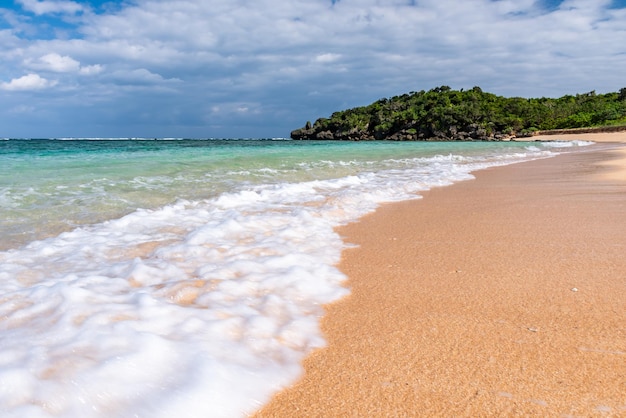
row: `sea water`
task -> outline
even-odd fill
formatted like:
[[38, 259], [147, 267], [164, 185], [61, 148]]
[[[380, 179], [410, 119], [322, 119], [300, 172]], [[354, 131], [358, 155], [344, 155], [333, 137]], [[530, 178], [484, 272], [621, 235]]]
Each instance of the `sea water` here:
[[549, 143], [416, 143], [253, 140], [0, 140], [0, 415], [4, 417], [242, 417], [263, 405], [273, 393], [291, 384], [302, 372], [300, 361], [314, 349], [325, 345], [318, 327], [323, 305], [347, 295], [343, 275], [336, 266], [346, 245], [333, 228], [354, 221], [383, 203], [418, 198], [421, 191], [472, 178], [474, 170], [556, 155], [566, 146], [581, 147], [587, 142]]

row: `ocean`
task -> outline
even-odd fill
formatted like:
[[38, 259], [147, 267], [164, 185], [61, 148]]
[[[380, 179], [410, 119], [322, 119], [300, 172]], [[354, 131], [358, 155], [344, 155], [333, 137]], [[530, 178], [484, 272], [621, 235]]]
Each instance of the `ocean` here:
[[542, 158], [591, 144], [587, 142], [354, 142], [266, 140], [162, 140], [44, 140], [0, 140], [0, 416], [9, 417], [242, 417], [260, 407], [276, 392], [294, 382], [302, 372], [300, 362], [311, 351], [326, 344], [317, 326], [325, 305], [350, 293], [342, 284], [346, 278], [336, 266], [346, 245], [333, 228], [359, 219], [383, 203], [419, 198], [419, 192], [472, 178], [473, 170]]

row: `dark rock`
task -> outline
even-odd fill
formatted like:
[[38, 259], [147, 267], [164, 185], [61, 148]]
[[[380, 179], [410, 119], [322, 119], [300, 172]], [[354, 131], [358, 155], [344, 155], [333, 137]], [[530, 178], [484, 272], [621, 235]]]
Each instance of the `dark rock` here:
[[325, 130], [327, 131], [322, 131], [315, 134], [315, 139], [324, 140], [331, 140], [335, 139], [334, 134], [329, 130]]

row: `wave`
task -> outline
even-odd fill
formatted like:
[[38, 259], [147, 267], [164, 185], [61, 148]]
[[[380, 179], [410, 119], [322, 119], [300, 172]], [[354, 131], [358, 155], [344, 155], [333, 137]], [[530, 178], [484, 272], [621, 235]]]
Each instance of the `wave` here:
[[[318, 326], [322, 305], [346, 296], [345, 277], [336, 267], [345, 245], [334, 229], [375, 210], [379, 203], [419, 198], [419, 192], [473, 178], [474, 170], [556, 155], [550, 150], [528, 149], [470, 156], [454, 154], [384, 160], [376, 169], [330, 179], [242, 186], [209, 199], [183, 200], [156, 209], [141, 209], [120, 218], [80, 228], [0, 254], [0, 313], [3, 344], [0, 350], [0, 374], [12, 384], [0, 386], [0, 409], [14, 416], [68, 416], [97, 417], [142, 414], [153, 417], [242, 416], [255, 410], [278, 390], [293, 382], [302, 373], [300, 362], [312, 350], [325, 344]], [[335, 164], [353, 164], [349, 159]]]

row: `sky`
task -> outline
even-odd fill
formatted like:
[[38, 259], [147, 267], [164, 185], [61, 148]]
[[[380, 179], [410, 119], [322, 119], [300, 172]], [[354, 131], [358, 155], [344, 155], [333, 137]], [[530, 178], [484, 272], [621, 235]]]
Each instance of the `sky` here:
[[0, 137], [126, 137], [255, 138], [288, 137], [291, 130], [339, 110], [367, 105], [381, 98], [447, 85], [454, 89], [478, 87], [502, 96], [551, 97], [588, 92], [607, 93], [626, 87], [626, 0], [182, 0], [0, 0]]

